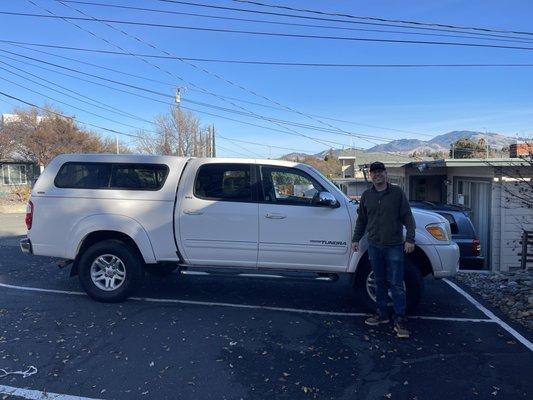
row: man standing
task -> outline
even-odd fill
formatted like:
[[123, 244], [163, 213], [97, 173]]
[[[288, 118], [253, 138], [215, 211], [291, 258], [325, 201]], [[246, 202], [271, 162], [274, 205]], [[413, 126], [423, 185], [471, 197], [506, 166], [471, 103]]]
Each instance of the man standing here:
[[[410, 206], [402, 189], [387, 182], [387, 173], [384, 164], [380, 162], [375, 162], [370, 165], [369, 171], [373, 186], [362, 194], [358, 210], [358, 216], [352, 240], [352, 250], [358, 251], [360, 241], [366, 230], [368, 234], [368, 254], [376, 282], [377, 314], [365, 320], [365, 324], [373, 326], [389, 323], [388, 303], [389, 299], [389, 288], [391, 294], [395, 316], [394, 321], [394, 329], [398, 337], [409, 338], [409, 332], [405, 318], [406, 308], [406, 298], [403, 280], [404, 274], [404, 253], [412, 253], [415, 248], [415, 223]], [[405, 244], [403, 234], [403, 225], [407, 231]]]

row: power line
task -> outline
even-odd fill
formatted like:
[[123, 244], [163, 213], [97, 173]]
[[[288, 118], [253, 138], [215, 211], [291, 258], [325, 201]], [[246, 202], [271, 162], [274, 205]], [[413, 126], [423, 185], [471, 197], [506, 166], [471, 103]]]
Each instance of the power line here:
[[[187, 5], [197, 7], [236, 11], [247, 13], [278, 16], [301, 19], [325, 21], [355, 24], [377, 26], [399, 27], [405, 29], [411, 29], [435, 31], [451, 32], [466, 33], [464, 34], [479, 35], [501, 37], [507, 37], [505, 36], [499, 35], [483, 32], [485, 33], [478, 33], [466, 31], [457, 32], [459, 31], [432, 27], [419, 26], [414, 27], [410, 27], [402, 25], [388, 23], [359, 21], [352, 19], [338, 19], [291, 14], [276, 12], [272, 12], [246, 9], [233, 7], [219, 6], [185, 1], [169, 0], [156, 0], [160, 2]], [[521, 33], [519, 32], [514, 32], [517, 34], [526, 34], [526, 32]]]
[[252, 151], [237, 143], [231, 139], [223, 137], [222, 138], [219, 134], [217, 138], [229, 141], [230, 142], [235, 146], [247, 152], [255, 157], [257, 157], [262, 158], [263, 156], [257, 153]]
[[244, 154], [221, 146], [220, 146], [217, 142], [216, 147], [221, 149], [230, 153], [234, 153], [235, 154], [246, 158], [250, 158], [249, 155]]
[[[73, 1], [63, 0], [64, 3], [71, 3], [84, 5], [125, 10], [130, 10], [162, 14], [187, 16], [221, 20], [235, 21], [277, 25], [327, 29], [331, 29], [364, 32], [387, 33], [409, 35], [432, 36], [462, 38], [472, 38], [472, 36], [462, 35], [456, 35], [414, 32], [377, 29], [358, 28], [315, 24], [305, 24], [289, 22], [272, 21], [222, 16], [204, 14], [181, 12], [178, 11], [139, 7], [84, 1]], [[529, 43], [523, 38], [518, 38], [522, 40], [510, 39], [501, 39], [490, 37], [480, 37], [479, 40], [486, 40], [512, 42], [523, 43]]]
[[[16, 70], [36, 78], [40, 81], [35, 81], [20, 75], [11, 71], [7, 71], [18, 76], [56, 92], [72, 98], [84, 103], [118, 115], [127, 116], [133, 119], [152, 124], [153, 122], [126, 112], [84, 95], [82, 93], [72, 90], [61, 85], [56, 82], [53, 82], [42, 77], [36, 75], [19, 67], [16, 67], [4, 61], [0, 61], [0, 64], [8, 66]], [[65, 93], [53, 87], [46, 86], [40, 82], [42, 81], [47, 82], [68, 92], [73, 93], [79, 97], [90, 101], [81, 100], [74, 96]], [[92, 104], [91, 102], [95, 103], [97, 104]]]
[[[207, 74], [215, 77], [227, 83], [237, 87], [256, 96], [264, 99], [289, 110], [295, 112], [312, 120], [314, 120], [322, 124], [342, 131], [330, 124], [294, 109], [283, 105], [268, 98], [268, 97], [260, 95], [256, 92], [248, 89], [229, 80], [204, 68], [200, 68], [193, 63], [179, 60]], [[128, 34], [123, 30], [115, 28], [114, 26], [108, 23], [103, 23], [107, 26], [137, 41], [145, 44], [154, 49], [159, 49], [152, 44], [145, 41], [137, 36]], [[95, 18], [74, 7], [67, 6], [63, 0], [55, 0], [68, 8], [76, 10], [79, 13], [94, 20]], [[286, 130], [289, 130], [304, 137], [307, 136], [285, 127]], [[220, 97], [213, 93], [202, 89], [207, 93], [220, 98]], [[242, 107], [238, 106], [230, 101], [231, 104], [240, 108], [246, 111], [248, 111]], [[163, 50], [159, 50], [165, 54], [170, 55], [170, 53]], [[75, 24], [72, 24], [80, 29], [84, 30], [84, 29]], [[90, 34], [97, 37], [93, 32], [89, 31]], [[31, 0], [27, 0], [34, 4], [36, 4]], [[47, 10], [49, 14], [54, 14], [48, 10]], [[157, 68], [160, 69], [157, 65], [153, 65]], [[110, 41], [104, 40], [108, 43]], [[179, 79], [183, 80], [182, 78], [178, 77]], [[147, 62], [144, 58], [143, 61]], [[427, 29], [433, 29], [432, 27]]]
[[396, 39], [365, 38], [359, 37], [337, 36], [315, 35], [258, 31], [254, 31], [230, 29], [212, 28], [192, 26], [151, 23], [145, 22], [92, 18], [39, 14], [0, 11], [0, 15], [5, 15], [40, 18], [51, 19], [58, 19], [80, 21], [98, 22], [114, 24], [137, 26], [143, 26], [155, 28], [162, 28], [186, 30], [220, 33], [243, 34], [248, 35], [270, 37], [277, 37], [301, 39], [313, 39], [342, 41], [408, 44], [441, 45], [449, 46], [508, 49], [517, 50], [533, 50], [533, 47], [510, 46], [486, 44], [457, 42], [431, 41]]
[[[374, 135], [354, 133], [337, 128], [337, 129], [322, 128], [317, 126], [264, 116], [256, 116], [256, 114], [240, 111], [202, 102], [182, 98], [182, 102], [189, 103], [222, 111], [252, 118], [257, 118], [284, 125], [288, 125], [306, 129], [316, 130], [339, 135], [362, 139], [374, 144], [379, 144], [375, 140], [387, 142], [391, 140], [390, 138]], [[146, 91], [154, 95], [154, 93], [173, 100], [173, 96], [160, 92], [151, 90], [146, 88], [107, 78], [97, 75], [79, 71], [63, 66], [5, 50], [0, 49], [0, 51], [15, 55], [59, 68], [75, 72], [82, 75], [86, 75], [112, 83], [141, 91]], [[123, 90], [107, 85], [103, 85], [93, 81], [66, 74], [67, 76], [104, 87], [130, 94], [169, 105], [173, 105], [172, 103], [158, 100], [131, 91]], [[12, 60], [14, 58], [6, 57]], [[60, 72], [52, 70], [54, 72]]]
[[265, 147], [278, 149], [306, 153], [312, 152], [309, 150], [304, 150], [285, 147], [273, 145], [268, 145], [268, 144], [249, 141], [242, 140], [233, 138], [231, 139], [218, 134], [217, 137], [220, 138], [233, 141], [242, 143], [255, 145]]
[[[181, 77], [157, 65], [147, 61], [146, 59], [141, 57], [141, 60], [151, 66], [192, 86], [201, 90], [205, 93], [228, 102], [233, 106], [249, 112], [246, 108], [240, 106], [230, 101], [225, 100], [213, 92], [205, 89], [195, 84], [188, 82]], [[171, 55], [168, 51], [158, 49], [155, 45], [145, 41], [137, 36], [133, 35], [106, 22], [100, 21], [99, 22], [124, 35], [136, 41], [144, 44], [152, 48], [160, 51], [167, 55]], [[66, 19], [62, 18], [66, 22], [113, 46], [120, 50], [125, 51], [123, 48], [98, 35], [93, 32], [82, 27]], [[325, 144], [319, 140], [300, 133], [292, 129], [286, 127], [275, 122], [270, 121], [270, 122], [298, 135], [304, 137], [322, 144]], [[74, 7], [70, 6], [59, 0], [58, 0], [61, 4], [70, 9], [72, 9], [85, 16], [90, 18], [91, 21], [99, 21], [96, 18]], [[208, 74], [215, 76], [219, 79], [230, 82], [215, 74], [213, 74], [205, 69], [199, 67], [192, 63], [181, 60], [179, 60], [185, 63]], [[29, 2], [39, 8], [43, 9], [32, 0], [26, 0]], [[44, 10], [53, 16], [57, 16], [53, 12], [45, 8]], [[254, 113], [257, 117], [261, 118], [262, 117]]]
[[527, 35], [533, 35], [532, 32], [517, 31], [509, 30], [501, 30], [490, 28], [485, 28], [465, 26], [459, 26], [448, 24], [430, 23], [414, 21], [388, 19], [375, 17], [362, 16], [358, 16], [342, 13], [333, 13], [316, 10], [305, 9], [301, 9], [287, 6], [267, 4], [255, 1], [245, 0], [232, 0], [236, 2], [252, 4], [270, 8], [283, 9], [294, 11], [317, 14], [321, 15], [343, 17], [348, 18], [368, 20], [384, 22], [389, 22], [422, 26], [439, 27], [457, 29], [466, 29], [484, 32], [494, 32]]
[[[300, 134], [296, 134], [285, 130], [277, 129], [239, 120], [232, 118], [188, 107], [181, 105], [180, 108], [198, 113], [215, 117], [250, 126], [252, 126], [270, 131], [298, 136], [302, 136]], [[172, 106], [174, 104], [172, 103], [156, 99], [136, 93], [89, 80], [59, 71], [52, 70], [44, 67], [40, 67], [56, 73], [64, 75], [90, 83], [105, 87], [106, 88], [122, 92], [163, 104]], [[320, 144], [327, 146], [331, 144], [343, 146], [347, 144], [324, 139], [316, 140]], [[34, 59], [37, 61], [54, 65], [60, 68], [67, 68], [47, 62], [46, 61]], [[12, 53], [8, 51], [0, 49], [2, 51]], [[78, 73], [83, 74], [82, 72], [77, 71]], [[12, 58], [8, 57], [7, 58], [14, 60]], [[27, 57], [26, 55], [21, 57]], [[29, 63], [31, 65], [35, 65], [30, 63]]]
[[[252, 60], [227, 59], [209, 58], [197, 58], [139, 53], [114, 51], [99, 49], [95, 49], [47, 44], [6, 40], [0, 40], [0, 43], [5, 43], [23, 47], [22, 45], [92, 53], [126, 56], [143, 57], [157, 59], [165, 59], [215, 63], [239, 64], [252, 65], [279, 66], [316, 67], [339, 68], [435, 68], [454, 67], [458, 68], [479, 67], [533, 67], [532, 63], [472, 63], [468, 64], [462, 63], [436, 64], [426, 63], [407, 63], [403, 64], [397, 63], [384, 64], [372, 63], [361, 64], [347, 63], [330, 63], [314, 62], [310, 63], [302, 62], [276, 61]], [[110, 68], [100, 66], [87, 62], [85, 62], [62, 56], [51, 54], [57, 57], [61, 57], [94, 66], [100, 68], [104, 68], [116, 72], [118, 71]], [[154, 82], [168, 84], [174, 86], [174, 84], [151, 79], [147, 79]], [[143, 78], [139, 76], [122, 72], [133, 77]], [[39, 50], [32, 49], [34, 52]]]
[[[176, 86], [172, 83], [158, 80], [139, 75], [128, 73], [124, 71], [111, 68], [73, 58], [67, 57], [44, 51], [9, 42], [11, 45], [40, 53], [45, 54], [62, 59], [76, 62], [83, 65], [87, 65], [123, 75], [145, 80], [150, 82], [162, 84], [174, 87]], [[360, 123], [341, 119], [333, 118], [312, 114], [308, 114], [308, 115], [319, 118], [353, 125], [365, 126], [366, 127], [386, 130], [424, 136], [432, 137], [434, 136], [424, 133], [418, 132], [385, 127]], [[287, 111], [289, 110], [283, 107], [268, 105], [233, 97], [219, 95], [223, 98], [258, 106], [273, 109]], [[204, 93], [201, 91], [194, 88], [188, 88], [189, 90]], [[23, 57], [22, 55], [18, 54], [19, 56]], [[1, 39], [0, 42], [4, 42]], [[53, 70], [51, 71], [58, 72]]]
[[[140, 129], [139, 128], [131, 125], [125, 124], [119, 121], [112, 119], [106, 117], [101, 115], [73, 105], [49, 96], [45, 94], [13, 81], [8, 79], [4, 75], [3, 81], [7, 82], [31, 92], [39, 95], [63, 105], [94, 116], [114, 123], [136, 129]], [[0, 66], [0, 69], [4, 70], [13, 74], [14, 73]], [[29, 81], [36, 82], [31, 80]]]

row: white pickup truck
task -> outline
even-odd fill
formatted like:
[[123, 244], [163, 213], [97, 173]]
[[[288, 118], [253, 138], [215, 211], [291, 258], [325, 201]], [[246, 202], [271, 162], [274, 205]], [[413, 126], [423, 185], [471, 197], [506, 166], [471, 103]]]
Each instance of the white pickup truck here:
[[[357, 206], [317, 170], [308, 165], [284, 161], [127, 155], [74, 155], [59, 155], [46, 168], [34, 186], [26, 215], [27, 237], [20, 242], [24, 253], [65, 259], [64, 264], [72, 263], [71, 275], [78, 274], [81, 286], [94, 299], [107, 302], [123, 300], [141, 285], [145, 271], [155, 275], [166, 275], [178, 268], [183, 272], [214, 273], [237, 269], [241, 275], [282, 275], [302, 271], [302, 277], [332, 281], [342, 274], [350, 274], [364, 301], [370, 305], [375, 301], [375, 287], [366, 251], [367, 245], [365, 237], [358, 252], [351, 252], [351, 238], [355, 223]], [[416, 251], [406, 257], [405, 283], [409, 310], [420, 302], [424, 276], [449, 277], [458, 272], [459, 248], [452, 240], [448, 221], [438, 214], [413, 209], [416, 225]]]

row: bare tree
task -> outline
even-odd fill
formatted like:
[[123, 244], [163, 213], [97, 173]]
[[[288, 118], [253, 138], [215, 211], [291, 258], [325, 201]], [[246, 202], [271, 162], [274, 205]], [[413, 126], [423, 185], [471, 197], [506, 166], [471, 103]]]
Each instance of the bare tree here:
[[15, 118], [8, 124], [4, 124], [4, 130], [9, 131], [9, 135], [14, 139], [15, 145], [12, 151], [20, 158], [45, 166], [56, 156], [63, 153], [89, 153], [114, 152], [114, 146], [110, 140], [103, 140], [97, 133], [86, 130], [80, 127], [74, 118], [62, 116], [62, 112], [47, 105], [41, 114], [36, 108], [14, 110]]
[[137, 134], [142, 138], [138, 140], [137, 149], [140, 153], [185, 156], [210, 156], [210, 136], [201, 128], [199, 118], [192, 113], [183, 111], [176, 108], [172, 108], [169, 113], [157, 116], [154, 121], [156, 128], [155, 134], [142, 131]]

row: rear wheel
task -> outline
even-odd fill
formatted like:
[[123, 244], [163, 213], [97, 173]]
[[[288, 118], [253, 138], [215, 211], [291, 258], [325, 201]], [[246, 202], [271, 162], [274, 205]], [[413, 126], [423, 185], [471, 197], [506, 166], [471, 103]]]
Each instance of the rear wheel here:
[[122, 241], [116, 240], [106, 240], [95, 244], [88, 248], [81, 257], [78, 268], [80, 284], [90, 297], [98, 301], [107, 302], [118, 302], [123, 300], [142, 284], [144, 273], [140, 256], [137, 251]]
[[[424, 284], [422, 275], [417, 265], [410, 260], [406, 258], [404, 268], [404, 286], [406, 293], [407, 312], [409, 313], [414, 311], [421, 301]], [[358, 290], [362, 301], [368, 309], [375, 311], [377, 306], [376, 299], [376, 286], [373, 272], [370, 264], [367, 260], [363, 265], [360, 266], [361, 270], [358, 274], [356, 282], [356, 286]], [[392, 308], [392, 299], [389, 304]]]

